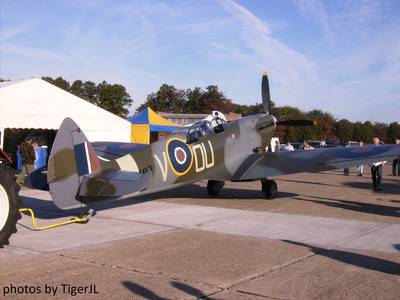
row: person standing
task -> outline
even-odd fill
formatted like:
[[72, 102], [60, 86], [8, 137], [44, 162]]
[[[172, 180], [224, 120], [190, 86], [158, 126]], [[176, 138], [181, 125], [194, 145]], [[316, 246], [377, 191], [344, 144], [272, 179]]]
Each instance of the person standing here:
[[[392, 171], [392, 175], [394, 176], [399, 175], [400, 177], [400, 158], [398, 159], [393, 160]], [[395, 144], [400, 146], [400, 139], [396, 139], [395, 142]]]
[[[369, 165], [371, 169], [372, 178], [373, 184], [373, 189], [376, 191], [380, 191], [382, 190], [380, 186], [381, 185], [382, 177], [383, 166], [386, 162], [387, 161], [383, 161], [379, 162], [376, 162]], [[372, 142], [374, 146], [378, 146], [380, 145], [380, 141], [379, 138], [375, 137], [374, 137], [372, 141]]]
[[279, 152], [280, 150], [280, 145], [279, 141], [275, 141], [274, 150], [274, 152]]
[[36, 159], [35, 151], [33, 146], [32, 145], [33, 140], [31, 136], [27, 136], [24, 142], [19, 146], [22, 163], [21, 170], [17, 178], [16, 182], [20, 185], [24, 185], [25, 181], [25, 177], [29, 176], [34, 170], [34, 163]]
[[[344, 176], [349, 176], [350, 173], [350, 169], [348, 168], [344, 168]], [[351, 147], [351, 143], [352, 142], [348, 141], [345, 147]]]
[[305, 141], [304, 140], [304, 144], [303, 149], [306, 150], [312, 150], [315, 148], [310, 145]]
[[289, 141], [288, 143], [286, 143], [283, 149], [285, 151], [295, 151], [295, 150], [293, 146]]
[[[359, 165], [361, 166], [357, 166], [357, 172], [358, 176], [363, 176], [363, 165]], [[365, 146], [364, 145], [364, 144], [361, 140], [359, 143], [360, 148], [361, 147]]]

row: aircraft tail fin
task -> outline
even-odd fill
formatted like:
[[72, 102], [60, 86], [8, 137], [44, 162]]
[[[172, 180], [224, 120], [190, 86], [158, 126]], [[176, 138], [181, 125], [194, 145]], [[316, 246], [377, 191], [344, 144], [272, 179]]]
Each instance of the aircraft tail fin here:
[[57, 207], [65, 209], [80, 207], [85, 205], [76, 199], [81, 183], [86, 175], [99, 172], [101, 169], [101, 163], [89, 141], [76, 123], [71, 118], [65, 118], [61, 125], [54, 142], [52, 148], [48, 163], [48, 173], [47, 175], [51, 196]]

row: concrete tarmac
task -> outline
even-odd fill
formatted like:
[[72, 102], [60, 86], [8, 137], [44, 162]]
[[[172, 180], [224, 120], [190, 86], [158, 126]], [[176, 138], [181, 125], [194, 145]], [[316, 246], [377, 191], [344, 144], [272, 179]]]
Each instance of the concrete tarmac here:
[[[206, 181], [174, 190], [138, 198], [100, 205], [88, 224], [73, 224], [40, 232], [32, 231], [29, 217], [25, 214], [17, 226], [19, 232], [11, 237], [11, 245], [0, 250], [0, 294], [7, 299], [51, 298], [136, 299], [331, 299], [398, 299], [400, 292], [400, 178], [389, 176], [385, 168], [383, 191], [378, 194], [370, 190], [370, 177], [343, 176], [341, 171], [284, 176], [276, 178], [281, 194], [276, 200], [263, 200], [259, 182], [241, 183], [228, 183], [218, 198], [209, 198], [205, 189]], [[34, 208], [39, 226], [67, 220], [77, 214], [78, 210], [66, 212], [58, 210], [52, 203], [48, 192], [23, 189], [21, 193], [24, 206]], [[72, 297], [78, 286], [82, 286], [80, 294]]]

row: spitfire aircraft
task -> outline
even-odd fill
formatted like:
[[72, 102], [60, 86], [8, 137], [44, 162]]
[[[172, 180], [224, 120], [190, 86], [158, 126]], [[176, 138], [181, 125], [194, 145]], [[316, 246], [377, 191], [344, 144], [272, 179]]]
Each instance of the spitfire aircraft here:
[[400, 155], [400, 147], [393, 145], [370, 146], [346, 148], [333, 148], [286, 152], [267, 152], [267, 148], [277, 125], [296, 126], [312, 125], [313, 121], [303, 120], [279, 121], [270, 114], [271, 105], [268, 76], [264, 73], [262, 79], [262, 97], [264, 113], [244, 117], [232, 122], [226, 122], [217, 117], [211, 121], [203, 120], [177, 130], [170, 135], [149, 145], [124, 143], [104, 142], [90, 143], [78, 125], [70, 117], [64, 120], [58, 132], [52, 148], [48, 166], [48, 179], [51, 196], [58, 207], [64, 209], [86, 206], [90, 208], [100, 201], [121, 199], [170, 189], [202, 180], [208, 180], [207, 189], [210, 195], [217, 196], [226, 181], [239, 182], [260, 180], [261, 190], [268, 199], [277, 198], [278, 190], [276, 182], [268, 178], [273, 176], [305, 172], [312, 172], [344, 168], [386, 160], [397, 159]]

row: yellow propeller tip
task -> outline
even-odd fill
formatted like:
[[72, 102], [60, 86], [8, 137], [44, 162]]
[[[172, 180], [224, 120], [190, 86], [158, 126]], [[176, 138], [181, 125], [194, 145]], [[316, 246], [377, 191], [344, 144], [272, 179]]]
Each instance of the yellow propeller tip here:
[[262, 76], [268, 76], [268, 73], [267, 72], [263, 72]]

